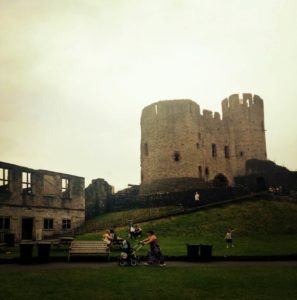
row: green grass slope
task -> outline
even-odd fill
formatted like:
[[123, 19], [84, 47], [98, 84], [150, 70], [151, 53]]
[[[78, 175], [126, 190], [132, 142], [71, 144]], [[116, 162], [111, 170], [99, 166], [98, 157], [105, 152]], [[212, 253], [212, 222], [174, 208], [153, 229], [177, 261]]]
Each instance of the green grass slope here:
[[[163, 244], [164, 252], [170, 255], [181, 255], [185, 253], [185, 244], [189, 243], [208, 244], [213, 245], [213, 249], [214, 255], [268, 255], [297, 254], [297, 204], [285, 203], [274, 201], [257, 201], [234, 204], [224, 207], [202, 211], [192, 214], [179, 217], [169, 221], [154, 222], [148, 226], [158, 233], [161, 245]], [[226, 249], [224, 238], [228, 226], [234, 228], [233, 237], [235, 248], [230, 249]]]
[[[233, 256], [242, 255], [288, 255], [297, 254], [297, 204], [288, 202], [271, 200], [251, 200], [251, 201], [232, 204], [219, 208], [214, 208], [200, 211], [180, 216], [144, 223], [142, 225], [144, 233], [148, 230], [154, 230], [158, 237], [163, 254], [172, 256], [185, 255], [187, 251], [186, 244], [208, 244], [213, 245], [213, 255]], [[226, 249], [224, 237], [228, 227], [234, 228], [233, 237], [235, 247], [230, 249]], [[100, 233], [91, 233], [78, 238], [93, 239], [100, 239]], [[127, 239], [127, 228], [117, 230], [119, 236]], [[139, 254], [145, 254], [148, 249], [144, 247]]]
[[82, 229], [90, 232], [102, 229], [103, 228], [110, 228], [119, 224], [128, 224], [128, 220], [134, 220], [132, 221], [142, 220], [149, 217], [155, 218], [176, 212], [181, 211], [181, 207], [171, 206], [165, 206], [167, 207], [146, 208], [142, 208], [123, 211], [114, 212], [103, 214], [94, 218], [87, 220]]

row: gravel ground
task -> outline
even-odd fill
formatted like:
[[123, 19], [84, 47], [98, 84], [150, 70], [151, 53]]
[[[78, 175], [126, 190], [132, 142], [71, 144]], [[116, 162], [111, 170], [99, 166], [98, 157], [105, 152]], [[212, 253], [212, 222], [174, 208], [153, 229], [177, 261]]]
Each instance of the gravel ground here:
[[[90, 269], [99, 269], [105, 267], [121, 268], [114, 262], [98, 262], [94, 263], [88, 262], [76, 262], [72, 263], [60, 263], [38, 264], [27, 265], [15, 264], [0, 264], [0, 272], [20, 272], [43, 271], [61, 269], [79, 269], [83, 268]], [[197, 262], [188, 262], [170, 261], [166, 261], [166, 268], [175, 267], [197, 267], [201, 266], [216, 267], [244, 266], [261, 266], [265, 267], [274, 266], [297, 266], [297, 261], [251, 261], [245, 262], [239, 261], [217, 262], [209, 262], [205, 263]], [[160, 266], [146, 266], [141, 263], [138, 267], [145, 268], [158, 267]]]

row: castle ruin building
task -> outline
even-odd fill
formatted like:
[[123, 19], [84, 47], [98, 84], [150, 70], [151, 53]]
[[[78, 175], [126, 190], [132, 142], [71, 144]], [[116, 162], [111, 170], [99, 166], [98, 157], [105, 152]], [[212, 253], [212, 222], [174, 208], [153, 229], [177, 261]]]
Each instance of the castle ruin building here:
[[83, 224], [85, 220], [85, 206], [84, 183], [84, 178], [67, 174], [54, 172], [45, 170], [36, 170], [29, 168], [3, 162], [0, 162], [0, 243], [4, 238], [5, 233], [15, 234], [15, 241], [28, 240], [41, 240], [54, 235], [72, 233], [73, 230]]
[[143, 109], [141, 119], [141, 193], [146, 194], [201, 187], [207, 183], [212, 182], [218, 178], [224, 178], [228, 184], [233, 185], [235, 176], [244, 176], [246, 172], [246, 162], [251, 159], [267, 160], [266, 150], [263, 101], [259, 96], [246, 93], [241, 95], [235, 93], [222, 101], [222, 118], [219, 113], [205, 110], [201, 113], [199, 104], [191, 100], [167, 100], [154, 103]]

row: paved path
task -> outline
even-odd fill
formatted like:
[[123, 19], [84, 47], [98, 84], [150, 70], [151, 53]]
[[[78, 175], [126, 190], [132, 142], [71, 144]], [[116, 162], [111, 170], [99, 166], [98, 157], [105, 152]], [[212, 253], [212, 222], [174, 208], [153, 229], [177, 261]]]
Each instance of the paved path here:
[[[71, 263], [60, 263], [38, 264], [29, 265], [11, 264], [0, 264], [0, 272], [20, 272], [43, 271], [65, 269], [98, 269], [108, 267], [116, 268], [120, 268], [116, 262], [99, 262], [94, 263], [75, 262]], [[198, 262], [188, 262], [170, 261], [166, 261], [166, 268], [175, 267], [206, 267], [214, 267], [247, 266], [260, 266], [264, 267], [277, 266], [297, 266], [297, 261], [259, 261], [254, 261], [242, 262], [238, 261], [218, 262], [210, 262], [206, 263]], [[139, 267], [145, 268], [158, 267], [160, 266], [144, 266], [142, 263]]]

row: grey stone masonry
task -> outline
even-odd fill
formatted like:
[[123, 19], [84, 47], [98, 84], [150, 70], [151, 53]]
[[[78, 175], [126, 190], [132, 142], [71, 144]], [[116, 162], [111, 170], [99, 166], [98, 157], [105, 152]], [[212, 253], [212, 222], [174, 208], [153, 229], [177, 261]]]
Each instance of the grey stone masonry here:
[[[156, 181], [162, 192], [175, 190], [174, 183], [177, 178], [197, 179], [197, 187], [204, 182], [211, 182], [218, 176], [220, 178], [225, 177], [229, 184], [233, 185], [235, 176], [246, 175], [245, 164], [247, 160], [252, 159], [266, 160], [266, 150], [263, 101], [259, 96], [245, 93], [241, 95], [237, 94], [232, 95], [222, 101], [222, 119], [219, 113], [206, 110], [200, 111], [200, 106], [192, 100], [167, 100], [154, 103], [144, 108], [142, 112], [141, 123], [141, 194], [147, 194], [158, 191], [153, 188]], [[166, 188], [162, 189], [161, 185], [162, 181], [166, 182]], [[172, 186], [168, 185], [172, 178]], [[185, 184], [184, 189], [190, 188]]]
[[0, 232], [2, 239], [5, 232], [14, 233], [17, 241], [24, 240], [40, 240], [58, 234], [69, 233], [74, 229], [84, 223], [85, 218], [84, 178], [67, 174], [43, 170], [36, 170], [29, 168], [3, 162], [0, 162]]

